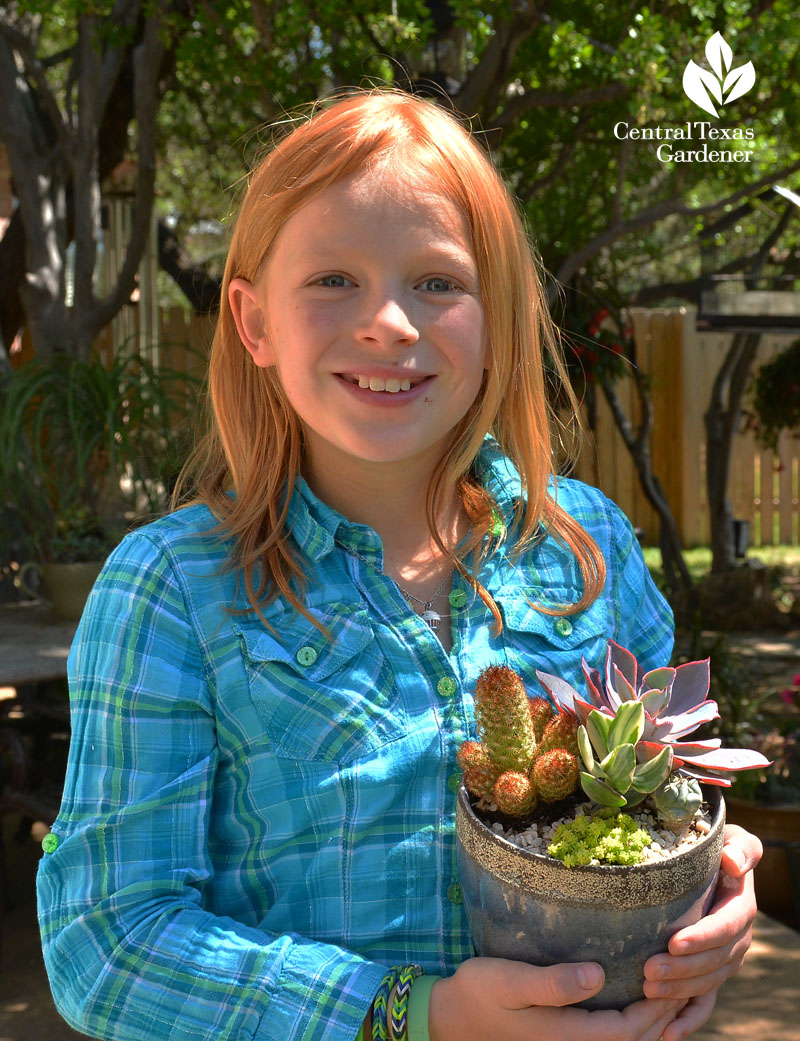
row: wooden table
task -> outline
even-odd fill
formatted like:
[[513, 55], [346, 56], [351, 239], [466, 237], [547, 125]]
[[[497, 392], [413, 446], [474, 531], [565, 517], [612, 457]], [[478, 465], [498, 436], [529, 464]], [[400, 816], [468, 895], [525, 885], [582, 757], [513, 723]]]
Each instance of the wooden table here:
[[34, 601], [15, 604], [0, 604], [0, 687], [15, 687], [65, 678], [67, 657], [78, 623], [57, 620], [51, 611]]

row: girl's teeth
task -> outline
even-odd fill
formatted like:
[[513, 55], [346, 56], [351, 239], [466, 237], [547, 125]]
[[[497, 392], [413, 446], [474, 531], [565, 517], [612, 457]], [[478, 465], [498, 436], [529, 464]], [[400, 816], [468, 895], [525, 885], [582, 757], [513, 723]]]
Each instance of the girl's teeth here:
[[379, 377], [367, 377], [359, 374], [358, 379], [358, 386], [363, 389], [369, 389], [375, 392], [380, 392], [397, 393], [401, 391], [406, 391], [411, 389], [411, 381], [407, 378], [400, 380], [396, 378], [390, 378], [385, 380]]

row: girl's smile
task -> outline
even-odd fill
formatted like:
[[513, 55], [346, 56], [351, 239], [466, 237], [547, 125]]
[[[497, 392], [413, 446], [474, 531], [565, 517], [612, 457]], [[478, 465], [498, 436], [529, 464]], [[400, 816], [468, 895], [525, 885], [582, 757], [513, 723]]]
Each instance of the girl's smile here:
[[291, 216], [281, 230], [256, 283], [233, 279], [229, 296], [243, 342], [258, 366], [276, 366], [285, 394], [301, 420], [314, 472], [350, 473], [369, 465], [415, 461], [428, 471], [444, 450], [451, 432], [471, 406], [480, 389], [486, 362], [484, 318], [470, 236], [464, 215], [452, 202], [431, 190], [403, 180], [384, 167], [376, 172], [361, 172], [322, 191]]

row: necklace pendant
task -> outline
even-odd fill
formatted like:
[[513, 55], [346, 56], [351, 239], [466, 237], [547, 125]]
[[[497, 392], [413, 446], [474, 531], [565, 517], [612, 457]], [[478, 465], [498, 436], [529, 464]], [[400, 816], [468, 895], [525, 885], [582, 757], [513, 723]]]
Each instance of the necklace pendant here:
[[429, 607], [424, 612], [421, 617], [431, 629], [431, 630], [436, 631], [440, 628], [441, 615], [434, 611]]

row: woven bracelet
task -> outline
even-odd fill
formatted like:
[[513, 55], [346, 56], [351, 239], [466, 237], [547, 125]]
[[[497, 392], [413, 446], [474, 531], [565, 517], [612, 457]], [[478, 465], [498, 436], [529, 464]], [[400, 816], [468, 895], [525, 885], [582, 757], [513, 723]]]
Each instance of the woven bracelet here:
[[409, 995], [415, 979], [425, 972], [419, 965], [410, 965], [401, 970], [393, 989], [389, 1020], [391, 1041], [407, 1041]]
[[372, 1041], [388, 1041], [388, 1000], [392, 989], [399, 977], [401, 970], [400, 966], [393, 966], [384, 977], [372, 1005]]

